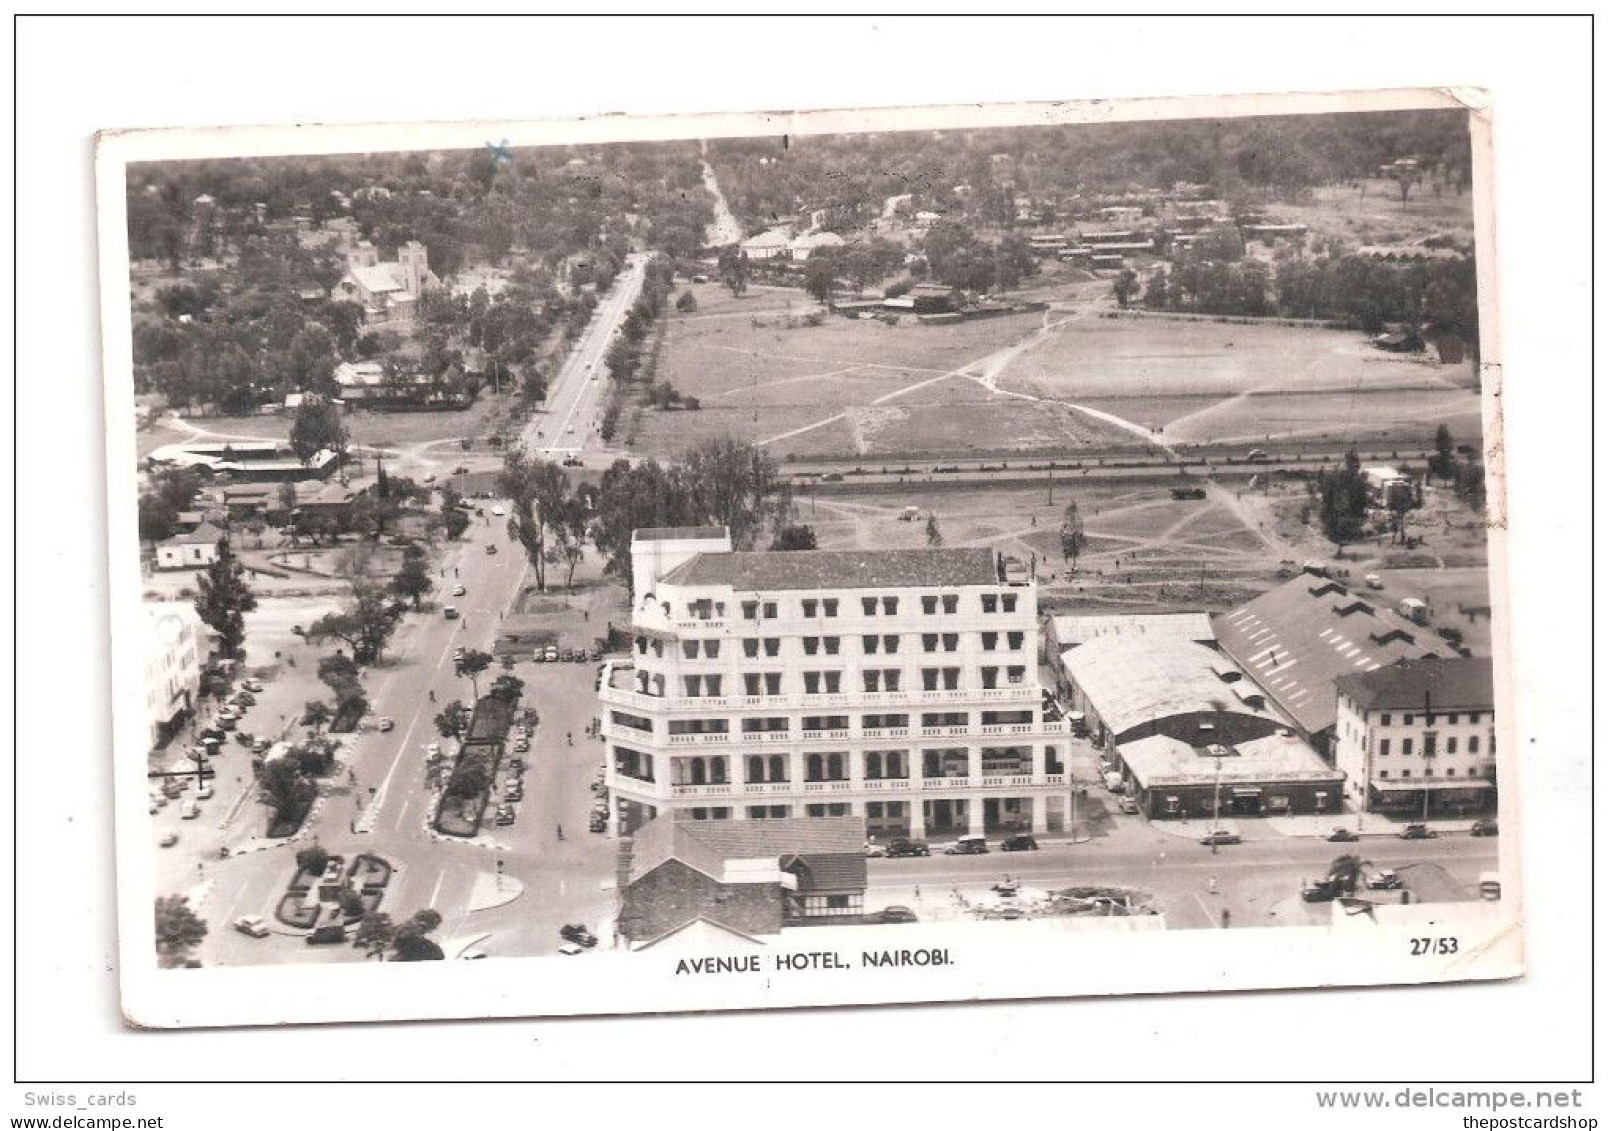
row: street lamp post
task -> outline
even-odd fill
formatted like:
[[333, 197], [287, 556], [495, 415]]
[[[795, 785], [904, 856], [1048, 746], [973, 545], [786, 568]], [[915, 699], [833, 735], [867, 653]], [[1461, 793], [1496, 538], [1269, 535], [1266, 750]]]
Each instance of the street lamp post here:
[[1213, 855], [1218, 855], [1218, 830], [1220, 814], [1220, 798], [1222, 759], [1220, 755], [1214, 759], [1215, 765], [1213, 801], [1213, 818], [1211, 832], [1211, 851]]

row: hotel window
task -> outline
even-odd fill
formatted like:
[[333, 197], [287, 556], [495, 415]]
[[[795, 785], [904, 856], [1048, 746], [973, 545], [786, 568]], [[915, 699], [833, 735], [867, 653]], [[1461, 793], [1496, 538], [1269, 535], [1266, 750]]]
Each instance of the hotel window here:
[[713, 639], [706, 639], [703, 643], [703, 650], [705, 658], [718, 658], [720, 649], [720, 641]]
[[780, 645], [781, 642], [779, 638], [765, 638], [763, 642], [764, 648], [764, 654], [768, 657], [775, 657], [779, 655]]
[[861, 719], [862, 728], [872, 729], [889, 728], [903, 728], [908, 726], [908, 714], [866, 714]]
[[782, 678], [780, 673], [764, 673], [765, 690], [765, 694], [773, 696], [781, 694], [781, 680]]
[[994, 613], [998, 611], [998, 594], [985, 594], [981, 596], [982, 611], [985, 613]]
[[1381, 714], [1381, 726], [1390, 726], [1392, 717], [1389, 712]]
[[937, 650], [939, 639], [938, 634], [932, 633], [922, 634], [922, 645], [925, 652], [933, 652]]
[[890, 692], [900, 691], [901, 673], [900, 669], [884, 669], [882, 672], [883, 690]]
[[819, 652], [820, 644], [820, 637], [807, 636], [802, 638], [804, 653], [809, 656], [814, 656]]
[[1006, 613], [1015, 613], [1017, 606], [1017, 594], [1006, 593], [1001, 597], [1003, 611]]
[[1454, 736], [1448, 736], [1446, 740], [1446, 754], [1457, 754], [1458, 739]]
[[1402, 753], [1405, 755], [1411, 755], [1414, 751], [1413, 738], [1404, 738], [1402, 741]]
[[924, 596], [921, 598], [922, 610], [925, 615], [936, 615], [938, 606], [938, 598], [935, 596]]
[[813, 618], [817, 616], [819, 604], [818, 600], [814, 599], [803, 599], [801, 603], [802, 615], [806, 618]]
[[861, 597], [863, 615], [868, 616], [875, 616], [877, 612], [878, 601], [876, 597]]
[[943, 649], [946, 652], [954, 652], [958, 649], [959, 635], [955, 633], [946, 633], [942, 635]]
[[841, 637], [833, 637], [822, 637], [823, 644], [826, 654], [831, 655], [839, 655], [841, 643]]
[[1020, 650], [1023, 646], [1025, 637], [1023, 632], [1016, 631], [1007, 633], [1007, 642], [1009, 650], [1015, 651]]
[[1378, 776], [1382, 779], [1389, 779], [1390, 775], [1390, 770], [1378, 770]]
[[830, 618], [835, 618], [838, 614], [838, 600], [833, 598], [823, 599], [822, 603], [824, 616]]
[[698, 657], [699, 645], [697, 641], [691, 640], [681, 642], [684, 658], [689, 659], [695, 659]]
[[956, 613], [958, 609], [958, 595], [942, 595], [941, 599], [943, 612], [951, 615]]
[[1401, 778], [1411, 778], [1413, 775], [1413, 771], [1409, 768], [1401, 770]]
[[996, 650], [998, 642], [999, 636], [998, 632], [985, 632], [981, 634], [982, 647], [986, 651], [991, 651]]
[[656, 639], [652, 641], [652, 650], [655, 657], [662, 657], [664, 653], [664, 646], [663, 641]]
[[841, 688], [841, 677], [842, 673], [839, 671], [829, 671], [824, 673], [826, 691], [830, 694], [835, 694], [840, 692]]
[[757, 674], [750, 673], [743, 676], [745, 690], [745, 694], [749, 696], [759, 696], [761, 693], [761, 677]]
[[1414, 715], [1408, 714], [1403, 716], [1402, 723], [1404, 725], [1410, 726], [1414, 724]]
[[946, 690], [953, 690], [958, 689], [960, 670], [959, 668], [943, 668], [943, 685]]
[[1380, 756], [1389, 756], [1391, 743], [1390, 738], [1380, 739], [1378, 752]]
[[1435, 717], [1433, 713], [1426, 713], [1424, 720], [1424, 725], [1427, 727], [1433, 727], [1435, 724]]
[[1476, 767], [1470, 766], [1467, 771], [1468, 776], [1472, 777], [1477, 776], [1479, 771]]
[[1455, 712], [1450, 712], [1446, 718], [1446, 723], [1449, 725], [1457, 725], [1459, 721], [1459, 714]]
[[898, 606], [898, 597], [885, 596], [881, 599], [883, 615], [892, 616], [897, 614]]
[[648, 648], [648, 641], [646, 637], [638, 636], [635, 641], [638, 654], [642, 655], [646, 655]]
[[821, 681], [820, 677], [822, 673], [810, 671], [804, 673], [805, 694], [819, 694]]
[[1025, 666], [1012, 666], [1007, 669], [1007, 674], [1008, 682], [1012, 684], [1021, 684], [1025, 678]]
[[759, 640], [755, 638], [743, 640], [743, 648], [745, 657], [750, 658], [757, 658], [759, 651]]
[[863, 654], [870, 655], [875, 655], [878, 651], [880, 637], [875, 635], [867, 635], [862, 637], [862, 648]]
[[765, 602], [763, 606], [763, 615], [764, 619], [777, 619], [778, 615], [778, 605], [774, 602]]
[[684, 677], [685, 696], [689, 697], [701, 697], [702, 680], [701, 676], [693, 675]]
[[763, 733], [786, 733], [789, 729], [789, 720], [785, 717], [753, 717], [742, 719], [741, 724], [741, 729], [744, 734]]
[[933, 691], [938, 689], [939, 677], [939, 669], [930, 668], [926, 668], [921, 671], [923, 689], [927, 691]]
[[718, 675], [706, 675], [704, 679], [706, 690], [706, 694], [711, 697], [719, 697], [721, 693], [722, 676]]
[[1477, 754], [1480, 752], [1480, 740], [1478, 735], [1469, 737], [1468, 753]]
[[989, 666], [980, 669], [982, 681], [982, 685], [984, 689], [995, 689], [998, 685], [998, 679], [999, 667]]
[[883, 645], [883, 651], [889, 654], [893, 654], [898, 652], [900, 643], [900, 637], [896, 634], [887, 634], [882, 637]]
[[759, 603], [756, 601], [745, 601], [741, 603], [742, 617], [746, 620], [757, 620], [759, 616]]

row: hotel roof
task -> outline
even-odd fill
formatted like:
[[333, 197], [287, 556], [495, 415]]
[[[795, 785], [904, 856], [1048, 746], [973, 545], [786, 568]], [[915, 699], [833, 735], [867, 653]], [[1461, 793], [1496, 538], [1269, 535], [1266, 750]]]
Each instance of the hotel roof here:
[[1342, 676], [1337, 682], [1338, 690], [1357, 702], [1366, 710], [1425, 709], [1427, 704], [1432, 709], [1491, 710], [1494, 705], [1494, 684], [1492, 662], [1489, 658], [1447, 658], [1413, 661], [1366, 673]]
[[1000, 584], [993, 551], [985, 548], [881, 550], [701, 553], [667, 573], [660, 583], [672, 585], [725, 585], [740, 591], [774, 591], [895, 587], [921, 587], [938, 588]]
[[709, 540], [728, 538], [727, 528], [723, 526], [680, 526], [678, 527], [644, 528], [636, 529], [633, 533], [633, 542], [639, 542], [669, 540]]
[[1220, 644], [1306, 732], [1315, 734], [1333, 725], [1336, 717], [1336, 682], [1342, 675], [1368, 673], [1402, 660], [1444, 655], [1429, 630], [1365, 599], [1337, 582], [1305, 571], [1279, 587], [1213, 620]]
[[633, 837], [631, 878], [633, 882], [673, 858], [721, 882], [757, 882], [778, 877], [739, 868], [734, 874], [728, 862], [764, 859], [775, 862], [780, 870], [799, 869], [804, 890], [866, 886], [865, 819], [858, 817], [790, 818], [755, 820], [695, 820], [682, 812], [673, 811], [645, 824]]

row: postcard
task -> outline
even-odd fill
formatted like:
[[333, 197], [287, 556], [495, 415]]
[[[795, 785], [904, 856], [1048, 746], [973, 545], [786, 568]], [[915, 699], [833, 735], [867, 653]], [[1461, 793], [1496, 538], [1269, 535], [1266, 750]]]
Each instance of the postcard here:
[[98, 141], [122, 994], [129, 1024], [157, 1028], [447, 1017], [555, 1016], [1490, 980], [1524, 973], [1511, 685], [1489, 107], [1479, 93], [1426, 90], [564, 121], [106, 132]]

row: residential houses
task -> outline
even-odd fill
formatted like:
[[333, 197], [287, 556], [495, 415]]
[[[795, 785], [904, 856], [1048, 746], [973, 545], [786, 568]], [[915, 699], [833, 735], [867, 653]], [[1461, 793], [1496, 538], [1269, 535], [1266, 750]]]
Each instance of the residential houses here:
[[156, 544], [156, 570], [171, 570], [205, 568], [218, 558], [218, 542], [227, 536], [223, 530], [209, 522], [202, 522], [192, 530], [177, 534]]

